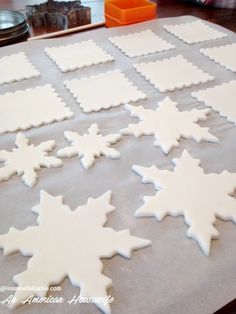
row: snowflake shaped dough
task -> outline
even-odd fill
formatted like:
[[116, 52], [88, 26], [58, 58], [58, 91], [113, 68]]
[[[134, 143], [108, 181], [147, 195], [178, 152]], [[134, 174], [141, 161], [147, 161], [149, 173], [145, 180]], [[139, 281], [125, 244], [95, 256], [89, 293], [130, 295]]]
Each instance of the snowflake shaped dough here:
[[72, 143], [72, 146], [65, 147], [57, 152], [57, 156], [62, 157], [72, 157], [78, 155], [84, 168], [87, 169], [91, 167], [95, 163], [95, 158], [103, 155], [109, 158], [120, 158], [120, 153], [114, 149], [109, 146], [117, 142], [121, 139], [121, 134], [111, 134], [103, 136], [99, 133], [99, 129], [97, 124], [92, 124], [88, 130], [88, 132], [81, 135], [75, 132], [65, 131], [64, 134], [66, 139]]
[[39, 170], [41, 166], [42, 167], [58, 167], [62, 165], [62, 161], [57, 158], [52, 156], [48, 156], [48, 152], [52, 151], [55, 146], [55, 141], [49, 141], [43, 142], [37, 146], [32, 145], [34, 144], [29, 145], [29, 140], [22, 134], [18, 132], [15, 143], [17, 147], [12, 149], [12, 153], [5, 150], [0, 150], [0, 162], [5, 162], [3, 167], [0, 167], [0, 181], [7, 180], [15, 174], [22, 175], [22, 179], [25, 184], [30, 187], [33, 187], [36, 183], [38, 176], [35, 170]]
[[120, 49], [129, 57], [136, 57], [153, 53], [158, 52], [166, 51], [167, 50], [173, 49], [176, 47], [164, 40], [149, 29], [143, 31], [130, 34], [119, 36], [112, 37], [108, 39], [116, 46]]
[[216, 217], [226, 221], [230, 220], [236, 223], [236, 200], [231, 195], [236, 187], [236, 173], [231, 173], [224, 171], [219, 174], [213, 173], [209, 174], [205, 174], [202, 168], [199, 166], [200, 160], [194, 158], [185, 150], [180, 158], [173, 160], [175, 167], [174, 171], [161, 170], [154, 166], [149, 168], [137, 166], [133, 166], [134, 171], [143, 177], [143, 183], [153, 183], [158, 191], [155, 196], [148, 197], [144, 197], [144, 205], [136, 211], [136, 217], [143, 217], [154, 216], [160, 221], [167, 215], [175, 216], [184, 215], [185, 222], [189, 225], [187, 236], [196, 240], [205, 254], [209, 255], [211, 240], [219, 237], [219, 234], [214, 225]]
[[[107, 294], [106, 290], [110, 287], [112, 283], [111, 279], [102, 274], [103, 267], [100, 258], [110, 258], [116, 254], [129, 258], [132, 250], [142, 248], [151, 244], [151, 241], [133, 236], [131, 236], [128, 229], [117, 232], [111, 228], [103, 227], [107, 219], [106, 214], [114, 210], [114, 207], [110, 205], [111, 192], [109, 191], [96, 199], [89, 198], [86, 205], [78, 207], [73, 211], [66, 205], [64, 205], [62, 196], [53, 197], [45, 191], [41, 191], [41, 195], [40, 204], [34, 207], [33, 211], [40, 215], [37, 220], [38, 226], [29, 227], [22, 231], [11, 228], [8, 233], [0, 236], [0, 245], [4, 250], [5, 255], [18, 251], [27, 256], [32, 256], [28, 263], [28, 267], [26, 271], [16, 275], [13, 279], [18, 286], [15, 295], [16, 302], [11, 304], [11, 307], [15, 307], [22, 301], [26, 299], [32, 294], [44, 297], [48, 291], [42, 290], [28, 291], [20, 288], [29, 286], [40, 287], [48, 287], [52, 284], [59, 284], [64, 278], [68, 276], [72, 284], [81, 288], [80, 293], [81, 297], [106, 298]], [[106, 313], [110, 313], [110, 305], [99, 302], [95, 304]]]
[[197, 122], [206, 120], [207, 114], [211, 111], [208, 109], [201, 110], [195, 109], [188, 111], [184, 111], [180, 112], [177, 107], [177, 103], [172, 101], [168, 96], [160, 104], [156, 111], [144, 108], [141, 106], [136, 106], [126, 105], [125, 108], [131, 112], [131, 116], [137, 117], [142, 121], [137, 124], [131, 124], [125, 129], [121, 130], [121, 134], [132, 134], [136, 137], [139, 137], [143, 135], [149, 135], [153, 134], [155, 138], [154, 146], [159, 146], [167, 154], [174, 147], [178, 147], [180, 138], [182, 137], [187, 138], [192, 138], [199, 143], [204, 140], [214, 142], [218, 142], [218, 138], [217, 138], [208, 132], [208, 128], [203, 128], [198, 125]]

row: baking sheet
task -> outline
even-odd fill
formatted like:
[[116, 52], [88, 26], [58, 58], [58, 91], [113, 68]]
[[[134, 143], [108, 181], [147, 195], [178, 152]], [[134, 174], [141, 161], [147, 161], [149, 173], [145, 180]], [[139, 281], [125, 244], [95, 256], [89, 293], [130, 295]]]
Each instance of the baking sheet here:
[[[174, 218], [168, 217], [160, 223], [154, 218], [134, 218], [134, 211], [143, 204], [142, 199], [143, 195], [155, 195], [154, 185], [141, 183], [141, 177], [132, 172], [131, 168], [133, 164], [148, 166], [155, 164], [162, 169], [173, 169], [171, 159], [181, 156], [183, 149], [187, 149], [194, 157], [202, 160], [201, 164], [207, 173], [212, 172], [218, 173], [224, 170], [236, 172], [236, 127], [212, 111], [206, 121], [200, 124], [210, 127], [210, 131], [220, 139], [220, 144], [202, 143], [198, 144], [192, 140], [181, 140], [180, 148], [174, 149], [166, 157], [159, 148], [153, 146], [153, 136], [146, 136], [136, 139], [132, 136], [124, 136], [121, 141], [114, 146], [121, 152], [121, 160], [113, 160], [102, 157], [97, 160], [95, 166], [87, 171], [83, 169], [78, 158], [64, 159], [64, 166], [56, 169], [40, 169], [39, 174], [39, 183], [33, 188], [27, 188], [17, 176], [0, 183], [0, 234], [6, 233], [11, 226], [20, 229], [36, 224], [37, 215], [31, 212], [31, 207], [39, 203], [39, 193], [42, 188], [54, 196], [63, 194], [65, 203], [73, 209], [86, 202], [88, 196], [97, 197], [109, 189], [113, 191], [112, 202], [117, 210], [109, 214], [107, 226], [111, 226], [116, 230], [130, 228], [132, 234], [152, 240], [153, 246], [134, 252], [130, 260], [117, 256], [109, 260], [103, 260], [104, 274], [113, 280], [114, 287], [108, 291], [115, 299], [111, 306], [113, 314], [127, 313], [158, 314], [156, 313], [210, 314], [236, 297], [236, 226], [231, 222], [224, 222], [217, 220], [216, 227], [220, 233], [220, 239], [212, 242], [210, 256], [206, 257], [195, 241], [186, 238], [187, 226], [182, 217]], [[63, 135], [64, 129], [84, 133], [93, 122], [98, 123], [103, 134], [116, 133], [130, 123], [137, 123], [138, 119], [131, 118], [123, 106], [85, 115], [61, 82], [74, 78], [78, 78], [119, 68], [143, 91], [148, 94], [148, 100], [137, 102], [147, 108], [155, 108], [157, 103], [168, 95], [177, 102], [182, 110], [205, 107], [190, 96], [192, 92], [235, 79], [235, 74], [210, 60], [199, 52], [200, 47], [210, 47], [236, 42], [236, 34], [224, 29], [229, 36], [222, 39], [191, 45], [187, 45], [163, 29], [163, 24], [193, 21], [194, 17], [186, 16], [181, 17], [160, 19], [122, 28], [106, 29], [98, 29], [62, 38], [24, 43], [0, 49], [0, 57], [15, 52], [24, 51], [32, 62], [41, 72], [40, 77], [0, 86], [0, 94], [51, 83], [70, 108], [74, 111], [76, 118], [24, 131], [25, 135], [35, 144], [51, 139], [56, 140], [57, 146], [54, 152], [68, 144]], [[132, 64], [138, 62], [156, 60], [181, 54], [210, 74], [215, 76], [215, 81], [174, 92], [160, 93], [132, 68]], [[93, 39], [115, 58], [115, 62], [92, 66], [72, 72], [62, 73], [43, 51], [45, 47], [77, 42], [89, 38]], [[107, 37], [147, 29], [151, 29], [165, 39], [176, 46], [175, 50], [130, 59], [108, 41]], [[94, 305], [69, 305], [65, 304], [47, 304], [23, 306], [11, 311], [15, 314], [23, 314], [79, 313], [83, 314], [100, 313]], [[0, 285], [14, 286], [12, 276], [26, 269], [28, 258], [17, 253], [4, 257], [0, 251]], [[68, 301], [75, 295], [79, 295], [79, 288], [74, 288], [66, 278], [61, 285], [63, 291], [50, 294], [56, 296], [62, 296]], [[12, 149], [16, 133], [0, 135], [0, 149]], [[10, 292], [0, 293], [0, 300], [6, 299]], [[0, 312], [4, 314], [10, 311], [4, 306], [0, 305]], [[214, 25], [216, 29], [223, 30], [220, 26]], [[236, 102], [235, 98], [227, 100]]]

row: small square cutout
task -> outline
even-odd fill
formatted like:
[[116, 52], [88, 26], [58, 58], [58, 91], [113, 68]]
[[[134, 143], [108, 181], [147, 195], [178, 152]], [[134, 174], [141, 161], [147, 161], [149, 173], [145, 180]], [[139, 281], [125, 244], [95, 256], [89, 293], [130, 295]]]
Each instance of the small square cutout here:
[[205, 105], [211, 107], [214, 111], [219, 112], [220, 116], [225, 117], [226, 117], [228, 121], [234, 123], [236, 126], [236, 107], [235, 103], [236, 95], [236, 80], [234, 80], [227, 83], [210, 88], [202, 90], [192, 93], [192, 96], [196, 98], [199, 101], [201, 101], [205, 103]]
[[72, 71], [78, 69], [88, 66], [95, 65], [100, 63], [104, 63], [109, 61], [113, 61], [115, 59], [110, 55], [108, 54], [101, 48], [92, 40], [86, 40], [88, 41], [83, 41], [79, 43], [71, 44], [63, 46], [54, 47], [46, 48], [45, 49], [46, 54], [53, 60], [62, 72]]
[[20, 52], [11, 55], [0, 58], [0, 85], [6, 83], [14, 82], [39, 76], [41, 74], [34, 67], [30, 62], [24, 52]]
[[102, 109], [107, 109], [131, 102], [135, 102], [142, 99], [146, 98], [145, 94], [137, 89], [125, 76], [120, 70], [116, 70], [104, 73], [81, 79], [74, 79], [70, 81], [65, 81], [64, 83], [66, 87], [73, 95], [77, 101], [80, 105], [84, 112], [98, 111]]
[[165, 30], [169, 32], [180, 39], [181, 40], [189, 44], [192, 44], [221, 38], [228, 36], [226, 34], [216, 30], [212, 27], [209, 26], [203, 22], [199, 20], [191, 22], [182, 24], [170, 25], [164, 25]]
[[150, 30], [145, 30], [143, 31], [130, 34], [119, 36], [112, 37], [108, 39], [116, 46], [120, 49], [129, 57], [136, 57], [149, 54], [160, 52], [176, 48], [175, 46], [169, 43], [158, 36]]
[[233, 71], [231, 72], [236, 72], [236, 43], [232, 43], [234, 44], [229, 44], [224, 46], [209, 48], [202, 48], [200, 51], [206, 56], [217, 63], [218, 63], [223, 66], [227, 69]]
[[214, 77], [204, 72], [188, 61], [181, 55], [170, 58], [146, 63], [134, 64], [134, 67], [138, 73], [139, 73], [143, 76], [161, 92], [173, 91], [177, 89], [180, 89], [201, 83], [214, 80]]

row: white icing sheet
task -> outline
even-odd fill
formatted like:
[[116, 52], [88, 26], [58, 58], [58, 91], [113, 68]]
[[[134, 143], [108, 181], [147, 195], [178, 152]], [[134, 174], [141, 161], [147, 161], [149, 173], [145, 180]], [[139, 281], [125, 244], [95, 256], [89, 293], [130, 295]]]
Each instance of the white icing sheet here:
[[236, 223], [236, 199], [231, 195], [236, 187], [236, 173], [232, 173], [225, 171], [219, 174], [214, 173], [206, 174], [200, 166], [200, 160], [194, 158], [185, 150], [180, 158], [173, 161], [175, 165], [174, 171], [165, 170], [161, 170], [155, 166], [149, 168], [137, 166], [133, 166], [133, 170], [141, 176], [144, 183], [153, 183], [158, 191], [155, 196], [148, 196], [144, 197], [144, 205], [136, 211], [136, 217], [156, 217], [160, 222], [165, 216], [170, 215], [174, 217], [183, 215], [186, 223], [189, 227], [187, 232], [187, 236], [196, 240], [204, 253], [208, 256], [210, 251], [211, 239], [218, 239], [219, 233], [214, 226], [217, 217], [226, 221], [230, 220]]
[[147, 109], [141, 106], [137, 106], [125, 105], [126, 109], [131, 112], [131, 116], [139, 118], [142, 121], [137, 124], [129, 124], [129, 126], [121, 131], [122, 134], [132, 134], [136, 137], [139, 137], [143, 135], [154, 135], [155, 139], [154, 146], [160, 146], [164, 153], [168, 154], [173, 147], [179, 147], [179, 142], [181, 137], [186, 138], [191, 138], [200, 143], [201, 141], [218, 142], [218, 138], [208, 132], [209, 128], [200, 127], [196, 122], [205, 121], [210, 110], [211, 109], [204, 109], [202, 110], [194, 109], [190, 111], [179, 111], [177, 107], [177, 103], [172, 101], [168, 96], [163, 101], [159, 103], [159, 107], [155, 110]]
[[62, 72], [72, 71], [76, 69], [80, 69], [80, 68], [101, 63], [109, 62], [114, 60], [114, 58], [97, 45], [93, 40], [88, 40], [78, 43], [70, 44], [68, 45], [55, 47], [45, 48], [46, 53], [56, 64]]
[[169, 32], [177, 37], [181, 40], [189, 44], [191, 44], [212, 40], [219, 39], [227, 36], [227, 34], [219, 31], [208, 25], [200, 20], [195, 21], [186, 23], [173, 25], [169, 24], [164, 25], [165, 30]]
[[227, 69], [233, 72], [236, 72], [236, 43], [232, 43], [234, 44], [230, 44], [222, 46], [209, 48], [201, 48], [200, 51], [206, 56], [217, 63], [218, 63], [223, 66]]
[[169, 43], [157, 35], [152, 31], [148, 29], [140, 32], [132, 33], [126, 35], [111, 37], [109, 39], [114, 45], [120, 49], [129, 57], [136, 57], [149, 54], [160, 52], [176, 48], [175, 46]]
[[18, 91], [11, 93], [6, 93], [0, 96], [0, 134], [8, 132], [13, 132], [19, 130], [24, 130], [32, 127], [36, 127], [69, 118], [73, 117], [73, 112], [71, 111], [57, 94], [50, 84], [36, 87], [32, 89], [30, 88], [22, 91]]
[[205, 103], [205, 105], [211, 107], [214, 111], [219, 112], [220, 116], [225, 117], [226, 117], [228, 121], [233, 123], [236, 124], [236, 107], [235, 103], [236, 95], [236, 80], [232, 80], [232, 81], [210, 88], [191, 93], [193, 97], [197, 98], [198, 101], [201, 101]]
[[72, 157], [77, 155], [81, 160], [82, 165], [86, 169], [90, 168], [95, 162], [95, 158], [103, 155], [109, 158], [114, 158], [116, 159], [120, 157], [120, 153], [118, 151], [111, 147], [110, 148], [111, 144], [115, 144], [117, 142], [121, 139], [121, 134], [111, 134], [104, 136], [99, 133], [99, 129], [97, 124], [92, 124], [88, 130], [88, 133], [81, 135], [75, 132], [65, 131], [64, 133], [65, 137], [68, 141], [72, 143], [71, 146], [66, 147], [58, 151], [57, 155], [60, 157]]
[[[90, 298], [107, 298], [107, 289], [112, 286], [112, 280], [102, 273], [103, 267], [100, 258], [110, 258], [117, 254], [130, 259], [132, 250], [144, 248], [150, 245], [151, 241], [130, 235], [129, 229], [118, 231], [104, 226], [107, 220], [106, 215], [116, 209], [110, 204], [111, 194], [111, 190], [96, 198], [89, 198], [87, 204], [78, 207], [72, 211], [69, 206], [63, 204], [63, 196], [57, 196], [55, 197], [44, 191], [40, 192], [40, 203], [31, 209], [39, 215], [37, 221], [39, 225], [28, 227], [22, 231], [11, 227], [8, 233], [0, 236], [0, 245], [4, 250], [5, 255], [18, 251], [27, 256], [31, 256], [26, 270], [14, 276], [13, 280], [18, 286], [14, 295], [16, 302], [10, 305], [11, 309], [19, 305], [21, 301], [25, 300], [32, 295], [36, 295], [42, 297], [46, 296], [48, 291], [36, 288], [60, 284], [65, 277], [69, 277], [71, 284], [80, 288], [80, 296]], [[109, 303], [103, 303], [97, 299], [95, 303], [97, 307], [105, 313], [110, 314], [111, 312]], [[29, 290], [23, 288], [26, 287], [35, 287], [35, 289]]]
[[57, 167], [62, 166], [62, 161], [57, 158], [52, 156], [48, 156], [48, 152], [52, 151], [55, 146], [55, 141], [51, 141], [43, 142], [36, 146], [29, 144], [29, 140], [22, 134], [18, 132], [15, 143], [18, 148], [13, 148], [11, 152], [4, 150], [0, 150], [0, 163], [4, 161], [4, 165], [0, 169], [0, 181], [9, 180], [14, 174], [18, 174], [18, 176], [22, 176], [22, 180], [27, 186], [32, 187], [36, 184], [38, 176], [35, 170], [39, 170], [42, 167], [48, 167], [46, 168]]
[[178, 55], [173, 57], [155, 61], [141, 63], [133, 65], [137, 72], [146, 78], [156, 88], [161, 92], [173, 91], [177, 89], [181, 89], [202, 83], [214, 80], [214, 77], [206, 73], [190, 62], [181, 55]]
[[67, 89], [72, 93], [74, 97], [80, 105], [84, 112], [89, 113], [87, 112], [98, 111], [102, 109], [108, 109], [112, 107], [116, 107], [129, 102], [135, 102], [142, 99], [146, 99], [146, 95], [130, 82], [126, 76], [119, 70], [116, 70], [80, 79], [74, 79], [70, 81], [65, 81], [64, 83]]
[[0, 85], [5, 83], [9, 83], [22, 80], [31, 78], [36, 77], [40, 75], [39, 71], [31, 64], [28, 58], [24, 52], [18, 52], [20, 53], [15, 53], [8, 56], [1, 57], [0, 60]]

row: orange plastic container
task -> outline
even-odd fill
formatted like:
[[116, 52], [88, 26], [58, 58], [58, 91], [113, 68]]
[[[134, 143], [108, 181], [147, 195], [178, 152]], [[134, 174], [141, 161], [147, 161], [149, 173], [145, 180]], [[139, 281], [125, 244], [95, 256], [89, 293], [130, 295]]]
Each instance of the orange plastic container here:
[[105, 0], [105, 22], [107, 27], [112, 27], [126, 25], [144, 21], [147, 20], [156, 18], [157, 14], [157, 5], [154, 3], [147, 0]]

